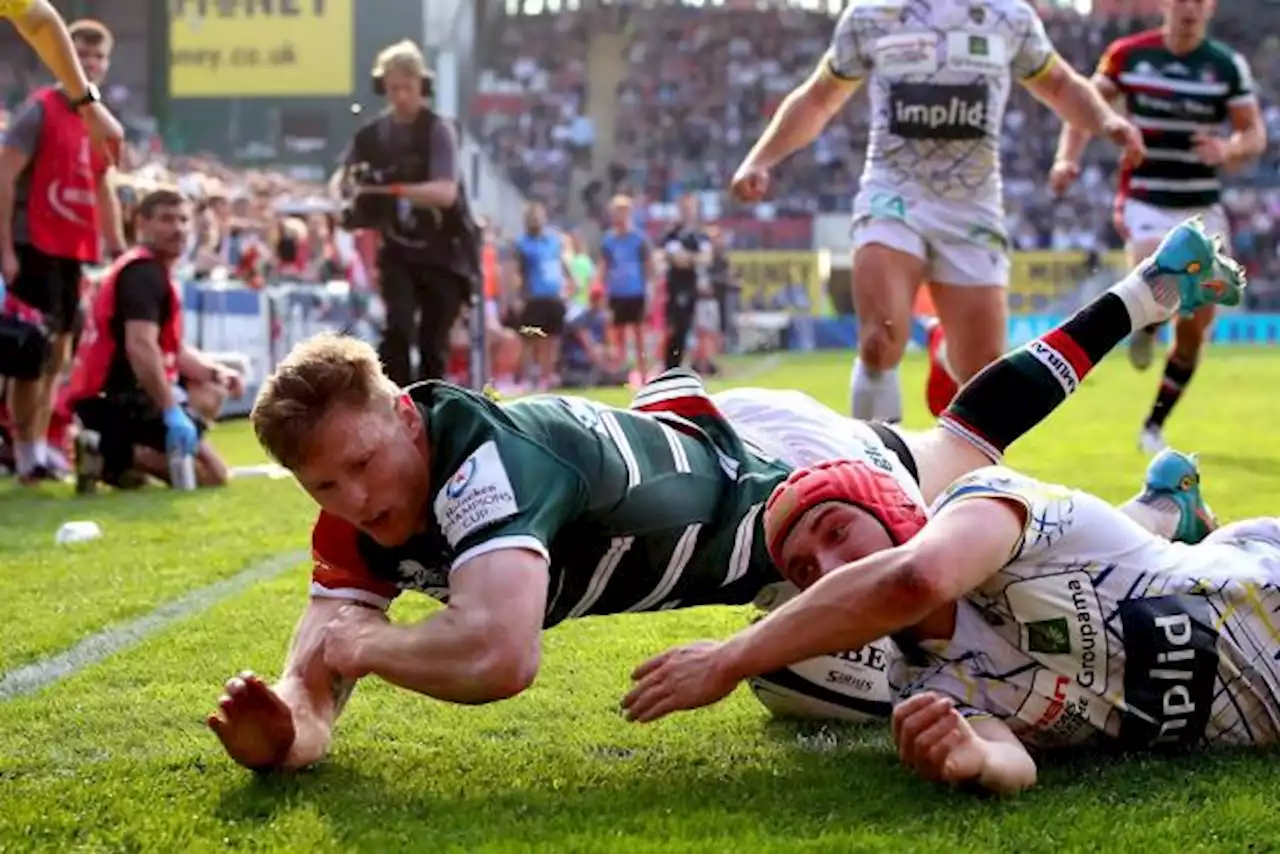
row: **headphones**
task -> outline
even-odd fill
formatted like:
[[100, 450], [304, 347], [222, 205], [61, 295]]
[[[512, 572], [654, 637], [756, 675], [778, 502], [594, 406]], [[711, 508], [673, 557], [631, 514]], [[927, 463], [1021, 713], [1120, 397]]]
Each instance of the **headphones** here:
[[[371, 86], [373, 94], [378, 97], [384, 97], [386, 93], [384, 78], [381, 69], [375, 67], [371, 73]], [[421, 95], [425, 98], [433, 98], [434, 86], [434, 73], [427, 68], [421, 79]]]

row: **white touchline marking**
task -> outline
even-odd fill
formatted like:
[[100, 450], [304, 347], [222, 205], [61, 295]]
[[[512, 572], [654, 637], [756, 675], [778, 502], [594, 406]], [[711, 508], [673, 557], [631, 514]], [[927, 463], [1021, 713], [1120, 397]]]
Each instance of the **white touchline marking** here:
[[106, 628], [83, 639], [65, 651], [0, 674], [0, 703], [29, 694], [102, 661], [178, 621], [208, 609], [221, 601], [258, 583], [276, 576], [308, 559], [310, 552], [299, 550], [274, 556], [252, 565], [233, 576], [190, 592], [131, 621]]

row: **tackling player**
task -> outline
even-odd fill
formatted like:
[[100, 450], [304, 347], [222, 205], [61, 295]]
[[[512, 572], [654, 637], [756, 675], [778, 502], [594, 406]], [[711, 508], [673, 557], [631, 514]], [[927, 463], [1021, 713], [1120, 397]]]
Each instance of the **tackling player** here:
[[[1093, 494], [1039, 482], [997, 465], [976, 471], [952, 484], [929, 509], [863, 461], [844, 461], [794, 473], [771, 497], [764, 522], [771, 550], [785, 575], [806, 592], [725, 644], [698, 644], [670, 651], [638, 668], [639, 685], [626, 699], [632, 717], [646, 721], [724, 697], [742, 677], [890, 635], [901, 652], [889, 677], [897, 696], [892, 728], [901, 759], [924, 778], [971, 783], [1004, 794], [1034, 785], [1037, 767], [1027, 750], [1110, 744], [1131, 750], [1210, 745], [1270, 745], [1280, 740], [1277, 602], [1280, 598], [1280, 519], [1258, 519], [1221, 528], [1197, 546], [1172, 543], [1149, 533]], [[1198, 503], [1195, 460], [1167, 450], [1152, 463], [1153, 479], [1167, 478], [1178, 499]]]
[[118, 148], [123, 138], [123, 128], [102, 103], [98, 88], [86, 76], [65, 21], [49, 0], [0, 0], [0, 17], [11, 19], [15, 27], [66, 90], [73, 104], [77, 106], [89, 129], [91, 136], [114, 163], [120, 158]]
[[[760, 521], [765, 500], [794, 467], [813, 459], [864, 459], [921, 499], [936, 495], [949, 479], [997, 460], [1003, 448], [1055, 409], [1090, 366], [1138, 326], [1240, 289], [1239, 272], [1197, 227], [1177, 228], [1149, 262], [1047, 337], [993, 365], [960, 393], [943, 429], [905, 438], [886, 428], [829, 418], [783, 402], [708, 396], [692, 374], [668, 373], [645, 388], [628, 411], [577, 398], [544, 396], [503, 404], [442, 383], [424, 383], [404, 393], [386, 378], [371, 347], [353, 339], [323, 337], [297, 347], [263, 386], [251, 417], [266, 451], [289, 468], [322, 509], [313, 534], [314, 569], [311, 602], [301, 620], [280, 681], [272, 688], [250, 673], [231, 679], [209, 723], [233, 759], [249, 767], [302, 767], [324, 756], [334, 723], [356, 680], [372, 674], [408, 689], [455, 703], [485, 703], [514, 696], [531, 684], [539, 668], [541, 631], [573, 617], [747, 602], [781, 578], [771, 562]], [[383, 611], [404, 589], [421, 591], [447, 604], [424, 622], [392, 627]]]
[[864, 82], [870, 87], [871, 135], [853, 219], [853, 273], [855, 306], [859, 321], [859, 351], [851, 378], [851, 411], [856, 418], [899, 422], [903, 411], [896, 370], [908, 342], [915, 293], [922, 282], [928, 286], [947, 337], [947, 363], [961, 384], [1005, 351], [1009, 243], [1003, 207], [999, 138], [1006, 104], [1014, 78], [1068, 122], [1123, 146], [1125, 161], [1140, 161], [1143, 147], [1138, 130], [1113, 111], [1054, 49], [1035, 10], [1024, 0], [994, 0], [984, 3], [905, 4], [891, 0], [853, 0], [838, 19], [830, 48], [809, 78], [785, 98], [774, 117], [733, 178], [732, 190], [741, 201], [759, 201], [767, 191], [770, 171], [792, 153], [810, 144]]
[[[1116, 228], [1125, 239], [1130, 261], [1146, 257], [1168, 230], [1192, 215], [1203, 215], [1210, 232], [1229, 239], [1229, 224], [1221, 203], [1220, 170], [1236, 170], [1264, 152], [1267, 140], [1255, 84], [1247, 60], [1232, 48], [1205, 35], [1216, 0], [1164, 0], [1162, 28], [1119, 39], [1106, 48], [1092, 82], [1108, 101], [1123, 101], [1145, 140], [1148, 152], [1145, 162], [1123, 169], [1117, 199]], [[1215, 310], [1208, 305], [1195, 315], [1178, 320], [1158, 394], [1138, 439], [1143, 450], [1153, 454], [1164, 447], [1162, 427], [1193, 375]], [[1079, 162], [1090, 136], [1084, 129], [1064, 126], [1050, 182], [1061, 193], [1079, 174]], [[1157, 326], [1135, 332], [1130, 341], [1130, 360], [1142, 371], [1150, 365]], [[1231, 123], [1232, 135], [1224, 139], [1214, 132], [1225, 122]]]

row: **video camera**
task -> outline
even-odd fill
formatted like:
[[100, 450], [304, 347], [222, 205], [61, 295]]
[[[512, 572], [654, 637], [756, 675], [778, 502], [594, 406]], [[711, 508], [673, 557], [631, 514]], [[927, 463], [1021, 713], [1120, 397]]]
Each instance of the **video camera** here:
[[389, 195], [362, 195], [357, 192], [360, 187], [371, 186], [386, 186], [398, 182], [397, 167], [376, 168], [366, 162], [347, 165], [340, 186], [341, 206], [339, 212], [339, 224], [345, 230], [367, 229], [384, 230], [394, 226], [397, 218], [397, 199]]

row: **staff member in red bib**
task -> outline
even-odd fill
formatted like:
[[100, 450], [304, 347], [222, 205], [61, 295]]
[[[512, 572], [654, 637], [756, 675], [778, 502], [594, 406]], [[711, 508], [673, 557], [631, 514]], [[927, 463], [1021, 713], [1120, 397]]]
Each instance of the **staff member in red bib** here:
[[[25, 484], [59, 476], [50, 465], [45, 437], [54, 403], [55, 380], [68, 361], [79, 305], [82, 265], [97, 263], [103, 241], [114, 254], [125, 250], [119, 204], [110, 184], [108, 160], [92, 148], [88, 128], [79, 110], [82, 105], [60, 87], [47, 87], [34, 93], [12, 124], [0, 152], [0, 270], [8, 287], [9, 311], [38, 311], [53, 344], [42, 378], [11, 382], [8, 403], [15, 425], [16, 472]], [[83, 67], [95, 82], [106, 76], [113, 35], [97, 21], [78, 21], [69, 28]]]
[[90, 134], [101, 150], [114, 162], [119, 159], [119, 151], [123, 138], [123, 128], [101, 101], [96, 85], [90, 80], [80, 62], [71, 32], [57, 9], [47, 0], [0, 0], [0, 18], [8, 18], [73, 100], [81, 104], [79, 111], [89, 128]]
[[194, 454], [197, 482], [203, 486], [223, 485], [228, 477], [227, 467], [203, 438], [210, 393], [242, 395], [242, 378], [182, 342], [182, 294], [169, 269], [186, 247], [189, 209], [182, 195], [173, 189], [158, 189], [141, 199], [135, 219], [139, 244], [112, 264], [94, 292], [69, 384], [68, 401], [84, 428], [76, 442], [78, 486], [97, 480], [116, 486], [133, 485], [140, 474], [168, 479], [167, 451]]

